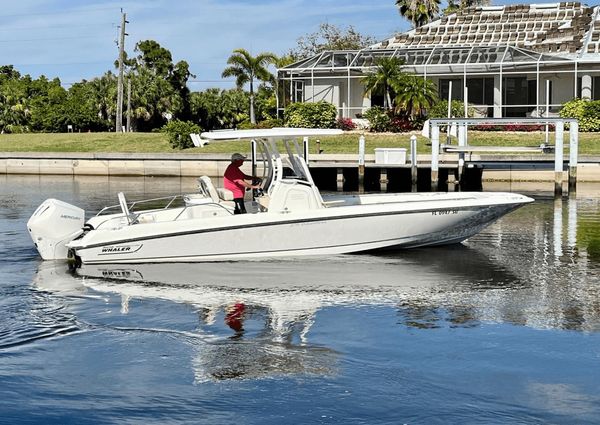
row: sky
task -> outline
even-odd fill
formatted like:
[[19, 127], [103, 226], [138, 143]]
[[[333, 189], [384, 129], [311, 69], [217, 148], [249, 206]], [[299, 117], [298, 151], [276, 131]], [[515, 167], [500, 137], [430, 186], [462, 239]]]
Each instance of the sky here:
[[210, 87], [231, 88], [235, 86], [233, 79], [222, 79], [221, 74], [232, 51], [237, 48], [244, 48], [255, 55], [267, 51], [280, 55], [295, 47], [299, 37], [317, 31], [320, 24], [325, 22], [344, 27], [351, 25], [361, 33], [383, 40], [398, 32], [410, 29], [410, 25], [398, 13], [394, 0], [355, 0], [345, 3], [338, 0], [124, 0], [119, 2], [95, 0], [0, 0], [0, 65], [14, 65], [18, 71], [36, 78], [42, 74], [49, 78], [59, 77], [64, 87], [84, 79], [90, 80], [114, 69], [114, 63], [118, 55], [117, 41], [122, 9], [127, 15], [125, 48], [130, 56], [135, 55], [134, 48], [137, 41], [153, 39], [172, 52], [174, 62], [186, 60], [195, 76], [189, 83], [190, 90], [199, 91]]

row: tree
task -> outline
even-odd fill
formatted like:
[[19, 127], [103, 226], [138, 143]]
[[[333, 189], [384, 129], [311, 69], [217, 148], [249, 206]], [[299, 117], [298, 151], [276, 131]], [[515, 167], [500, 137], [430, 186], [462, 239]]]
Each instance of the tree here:
[[271, 53], [262, 53], [254, 57], [244, 49], [235, 49], [227, 62], [230, 66], [223, 71], [222, 76], [224, 78], [232, 76], [236, 78], [236, 84], [238, 89], [242, 89], [245, 84], [249, 83], [250, 93], [250, 120], [252, 124], [256, 123], [254, 108], [254, 84], [255, 80], [267, 82], [272, 81], [273, 77], [267, 69], [268, 65], [276, 62], [276, 56]]
[[454, 0], [449, 0], [448, 5], [443, 11], [444, 14], [447, 15], [458, 12], [458, 11], [463, 10], [469, 7], [476, 6], [487, 6], [491, 5], [491, 0], [459, 0], [458, 2]]
[[181, 117], [189, 114], [189, 90], [187, 86], [187, 80], [192, 75], [189, 71], [189, 65], [184, 60], [173, 65], [171, 52], [153, 40], [144, 40], [136, 44], [135, 51], [140, 53], [133, 59], [127, 59], [127, 63], [131, 68], [129, 75], [132, 86], [132, 104], [134, 124], [134, 128], [139, 128], [147, 130], [161, 127], [170, 119]]
[[438, 98], [435, 84], [431, 81], [419, 76], [412, 74], [403, 74], [401, 78], [391, 82], [394, 91], [396, 95], [394, 100], [396, 107], [396, 111], [412, 119], [422, 115], [423, 110], [432, 106]]
[[247, 106], [249, 97], [247, 93], [239, 89], [225, 90], [221, 90], [217, 88], [210, 88], [202, 92], [194, 92], [190, 94], [190, 103], [191, 115], [194, 121], [199, 123], [203, 129], [208, 131], [217, 129], [230, 128], [235, 128], [240, 124], [249, 119]]
[[321, 23], [318, 31], [298, 38], [296, 48], [290, 50], [288, 54], [294, 61], [315, 55], [328, 50], [358, 50], [377, 43], [377, 39], [369, 35], [365, 35], [361, 34], [351, 25], [344, 29], [328, 23]]
[[426, 24], [435, 18], [439, 13], [440, 0], [396, 0], [396, 5], [399, 9], [400, 15], [411, 22], [416, 29]]
[[401, 59], [394, 57], [381, 57], [376, 62], [376, 70], [372, 72], [367, 73], [361, 80], [365, 87], [365, 91], [368, 93], [379, 93], [384, 95], [384, 108], [389, 109], [393, 107], [391, 92], [394, 86], [402, 77], [401, 67], [404, 63]]

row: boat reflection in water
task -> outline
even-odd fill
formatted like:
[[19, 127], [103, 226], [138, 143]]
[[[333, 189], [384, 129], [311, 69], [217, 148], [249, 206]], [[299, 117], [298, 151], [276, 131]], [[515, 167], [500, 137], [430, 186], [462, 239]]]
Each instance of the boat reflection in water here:
[[[199, 314], [199, 328], [193, 332], [176, 333], [193, 347], [197, 354], [192, 361], [196, 382], [236, 378], [255, 378], [286, 375], [335, 375], [339, 355], [333, 350], [310, 341], [310, 331], [321, 309], [338, 306], [388, 306], [392, 309], [406, 310], [408, 305], [417, 316], [424, 301], [443, 306], [435, 294], [453, 292], [473, 292], [484, 281], [486, 286], [505, 287], [518, 279], [508, 271], [493, 264], [477, 251], [463, 246], [456, 246], [399, 253], [386, 256], [346, 255], [331, 257], [326, 260], [289, 260], [210, 263], [111, 265], [84, 265], [72, 275], [64, 271], [64, 264], [41, 263], [35, 284], [40, 289], [78, 296], [91, 289], [93, 294], [118, 294], [121, 298], [121, 314], [132, 313], [132, 300], [149, 299], [162, 299], [193, 306]], [[461, 309], [463, 316], [476, 317], [476, 310], [466, 307]], [[406, 319], [407, 324], [418, 321], [416, 317]]]

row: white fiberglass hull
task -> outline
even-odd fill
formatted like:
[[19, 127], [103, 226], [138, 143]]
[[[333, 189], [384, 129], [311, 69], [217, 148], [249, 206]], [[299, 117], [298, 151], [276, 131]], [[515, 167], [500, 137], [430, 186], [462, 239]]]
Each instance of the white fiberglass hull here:
[[271, 257], [339, 254], [384, 249], [408, 248], [461, 242], [512, 210], [533, 200], [522, 195], [503, 193], [458, 193], [454, 194], [427, 194], [375, 195], [363, 197], [353, 206], [350, 197], [345, 197], [345, 205], [308, 211], [279, 213], [262, 213], [233, 216], [135, 224], [114, 229], [93, 230], [67, 245], [82, 263], [93, 264], [221, 261]]

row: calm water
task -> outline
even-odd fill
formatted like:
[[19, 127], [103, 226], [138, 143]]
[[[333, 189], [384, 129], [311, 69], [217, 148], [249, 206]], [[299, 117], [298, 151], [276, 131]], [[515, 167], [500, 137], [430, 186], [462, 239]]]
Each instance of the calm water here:
[[600, 187], [589, 187], [575, 198], [556, 201], [544, 195], [460, 246], [399, 252], [380, 256], [358, 255], [320, 259], [190, 265], [83, 268], [78, 275], [69, 274], [63, 264], [41, 263], [24, 227], [29, 216], [41, 201], [53, 196], [92, 211], [115, 202], [115, 193], [123, 189], [132, 200], [194, 190], [194, 180], [72, 178], [1, 176], [0, 185], [0, 423], [196, 423], [219, 424], [345, 423], [470, 424], [542, 423], [571, 424], [600, 423]]

